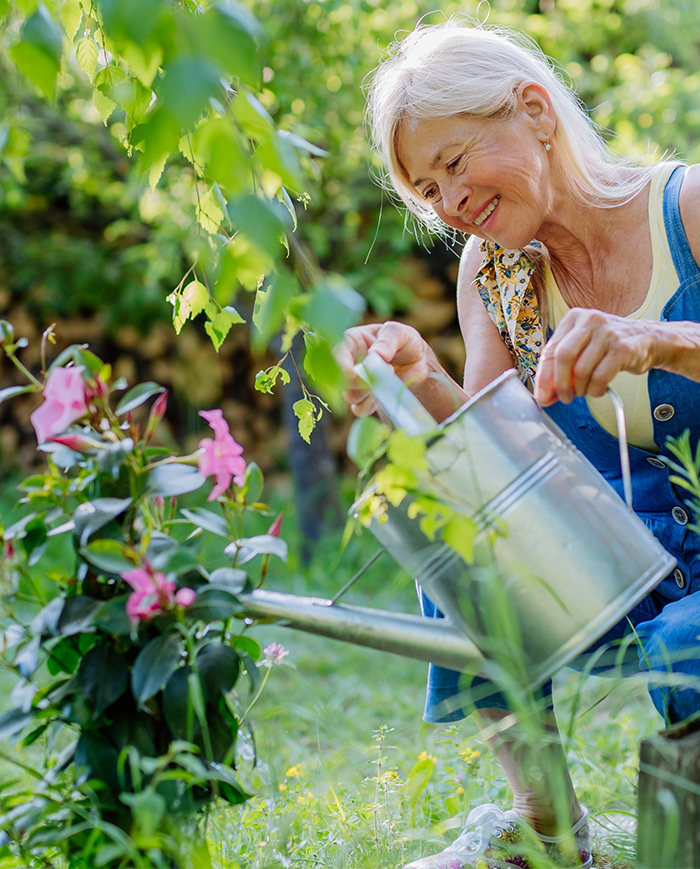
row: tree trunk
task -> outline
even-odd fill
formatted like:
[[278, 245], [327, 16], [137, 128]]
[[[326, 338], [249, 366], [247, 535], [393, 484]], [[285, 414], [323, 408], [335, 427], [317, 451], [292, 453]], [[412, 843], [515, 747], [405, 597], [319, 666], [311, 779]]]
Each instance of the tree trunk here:
[[[283, 420], [289, 439], [289, 455], [290, 465], [295, 484], [295, 497], [299, 526], [302, 536], [302, 561], [308, 562], [315, 543], [320, 539], [325, 528], [338, 526], [343, 522], [337, 488], [337, 472], [334, 457], [328, 445], [328, 414], [324, 413], [311, 435], [309, 444], [302, 439], [298, 430], [298, 421], [292, 409], [293, 404], [304, 397], [297, 373], [291, 360], [287, 360], [284, 365], [292, 381], [283, 388]], [[297, 366], [303, 377], [303, 361], [304, 349], [303, 340], [299, 334], [293, 341], [292, 351]]]
[[640, 869], [700, 869], [700, 715], [696, 715], [642, 742], [640, 752], [637, 858]]

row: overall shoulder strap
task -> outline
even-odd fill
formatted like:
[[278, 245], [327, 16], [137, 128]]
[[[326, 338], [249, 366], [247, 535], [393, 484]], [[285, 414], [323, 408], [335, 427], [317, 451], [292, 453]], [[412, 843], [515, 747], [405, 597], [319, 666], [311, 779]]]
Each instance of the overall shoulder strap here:
[[665, 227], [670, 249], [679, 278], [683, 282], [700, 274], [700, 267], [694, 259], [680, 215], [679, 200], [680, 191], [687, 166], [678, 166], [672, 173], [667, 183], [664, 191], [663, 212]]

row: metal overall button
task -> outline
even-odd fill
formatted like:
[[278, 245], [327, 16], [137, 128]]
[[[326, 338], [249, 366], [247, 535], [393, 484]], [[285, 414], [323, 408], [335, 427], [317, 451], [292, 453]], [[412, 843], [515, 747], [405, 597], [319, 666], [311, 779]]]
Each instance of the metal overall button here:
[[660, 404], [654, 409], [653, 414], [656, 420], [663, 422], [670, 420], [675, 415], [675, 410], [673, 406], [669, 404]]
[[680, 525], [685, 525], [688, 523], [689, 519], [688, 513], [680, 506], [674, 506], [671, 511], [674, 520]]
[[661, 469], [666, 468], [666, 464], [663, 460], [658, 458], [654, 456], [648, 456], [646, 460], [651, 465], [656, 468], [660, 468]]
[[685, 587], [686, 583], [685, 577], [682, 570], [679, 568], [675, 568], [673, 572], [673, 576], [676, 583], [679, 588], [682, 589]]

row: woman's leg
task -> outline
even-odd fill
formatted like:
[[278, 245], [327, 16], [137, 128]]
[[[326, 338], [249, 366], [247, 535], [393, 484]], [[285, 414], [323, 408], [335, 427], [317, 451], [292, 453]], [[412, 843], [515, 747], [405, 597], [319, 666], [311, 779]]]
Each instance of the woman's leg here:
[[506, 774], [514, 796], [514, 810], [541, 835], [555, 836], [565, 834], [579, 821], [583, 814], [570, 777], [554, 714], [550, 710], [538, 716], [516, 719], [512, 713], [496, 708], [478, 709], [473, 715]]

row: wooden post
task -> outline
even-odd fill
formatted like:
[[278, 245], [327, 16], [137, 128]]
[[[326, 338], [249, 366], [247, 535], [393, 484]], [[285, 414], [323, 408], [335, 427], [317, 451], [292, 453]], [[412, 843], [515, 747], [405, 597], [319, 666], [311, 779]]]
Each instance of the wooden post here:
[[696, 715], [642, 742], [640, 749], [640, 761], [638, 805], [637, 864], [640, 869], [700, 869], [700, 715]]

